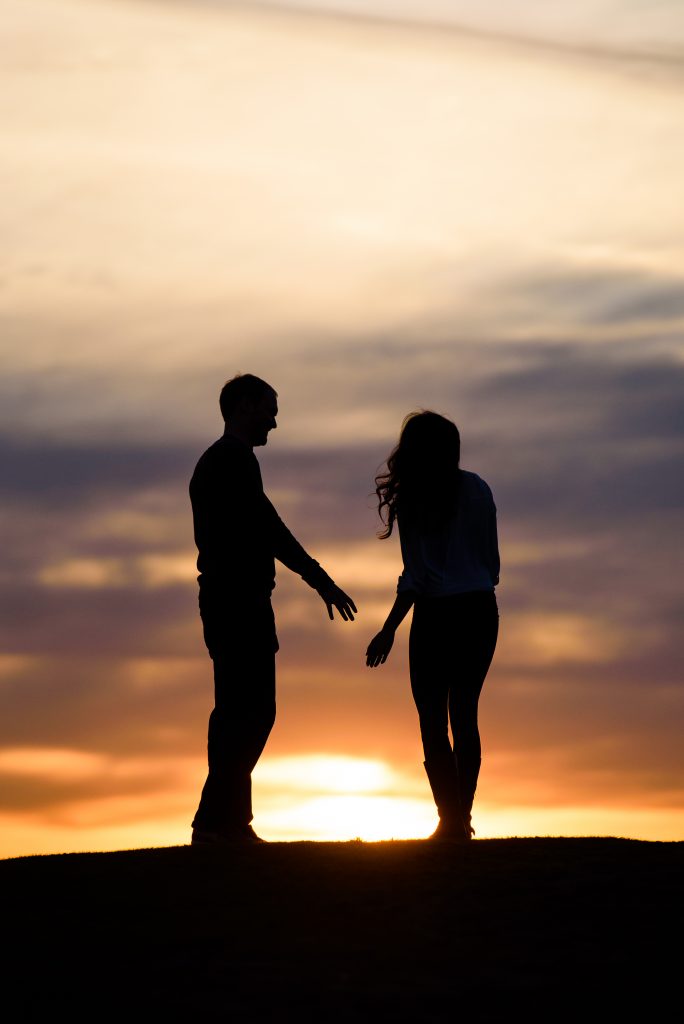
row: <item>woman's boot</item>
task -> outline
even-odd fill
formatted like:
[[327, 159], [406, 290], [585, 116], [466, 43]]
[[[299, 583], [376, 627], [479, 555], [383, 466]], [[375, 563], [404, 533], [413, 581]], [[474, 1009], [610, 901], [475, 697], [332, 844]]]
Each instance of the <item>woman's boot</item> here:
[[464, 824], [471, 837], [474, 832], [471, 822], [471, 815], [481, 763], [480, 757], [470, 763], [462, 758], [457, 764], [457, 769], [459, 780], [461, 805]]
[[470, 829], [465, 827], [462, 811], [459, 777], [454, 758], [450, 753], [443, 756], [432, 757], [423, 762], [440, 818], [438, 826], [431, 838], [437, 840], [465, 841], [471, 838]]

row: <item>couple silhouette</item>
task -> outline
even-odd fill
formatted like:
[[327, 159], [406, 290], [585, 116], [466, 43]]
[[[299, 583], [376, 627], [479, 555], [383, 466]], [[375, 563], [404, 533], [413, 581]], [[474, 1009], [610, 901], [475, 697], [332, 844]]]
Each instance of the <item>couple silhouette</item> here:
[[[460, 439], [456, 424], [434, 412], [411, 413], [404, 422], [398, 443], [387, 459], [387, 471], [375, 479], [384, 540], [398, 527], [403, 564], [393, 605], [381, 630], [371, 639], [366, 652], [366, 666], [376, 669], [388, 658], [398, 626], [413, 607], [409, 644], [410, 682], [419, 718], [427, 776], [440, 820], [431, 840], [468, 841], [472, 836], [471, 812], [482, 758], [477, 717], [479, 696], [497, 644], [498, 613], [494, 590], [499, 577], [496, 511], [490, 488], [478, 475], [459, 469]], [[357, 606], [291, 534], [266, 496], [254, 448], [265, 445], [278, 416], [277, 393], [268, 383], [251, 374], [239, 374], [225, 383], [219, 398], [225, 433], [201, 455], [190, 482], [199, 587], [199, 606], [205, 642], [213, 663], [215, 698], [208, 729], [208, 774], [192, 825], [192, 846], [262, 842], [252, 827], [251, 775], [268, 739], [276, 714], [275, 656], [279, 646], [271, 602], [277, 559], [319, 593], [332, 620], [336, 609], [343, 621], [353, 621]]]

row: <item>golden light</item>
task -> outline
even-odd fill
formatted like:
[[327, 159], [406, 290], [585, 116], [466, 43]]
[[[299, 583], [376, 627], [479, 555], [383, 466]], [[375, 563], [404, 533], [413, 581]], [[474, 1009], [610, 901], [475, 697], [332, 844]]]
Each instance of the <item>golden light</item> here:
[[416, 788], [414, 780], [403, 776], [384, 761], [351, 757], [317, 754], [308, 756], [266, 759], [255, 769], [255, 806], [258, 810], [258, 830], [266, 839], [333, 840], [360, 839], [370, 841], [426, 837], [435, 828], [436, 812], [426, 792], [413, 795]]
[[195, 551], [168, 552], [163, 555], [148, 555], [128, 557], [67, 558], [44, 567], [38, 577], [39, 582], [45, 587], [102, 589], [135, 585], [151, 589], [180, 583], [188, 585], [194, 584], [196, 556]]
[[[71, 784], [94, 782], [115, 776], [126, 783], [137, 780], [140, 792], [71, 793], [63, 804], [0, 815], [0, 856], [186, 845], [190, 839], [190, 824], [206, 769], [196, 758], [117, 759], [68, 749], [15, 748], [3, 753], [0, 769], [9, 775], [60, 780]], [[383, 760], [314, 754], [307, 756], [265, 758], [256, 769], [254, 791], [255, 829], [267, 841], [378, 841], [428, 838], [437, 824], [437, 815], [424, 777], [407, 775]], [[532, 784], [512, 803], [501, 803], [495, 787], [478, 798], [474, 819], [477, 839], [513, 836], [590, 835], [628, 836], [638, 839], [680, 840], [683, 816], [671, 807], [624, 804], [595, 806], [540, 803]], [[158, 787], [160, 772], [167, 779], [167, 787]]]
[[531, 613], [513, 613], [508, 616], [508, 630], [502, 637], [498, 650], [499, 659], [505, 658], [512, 665], [521, 663], [547, 666], [558, 663], [586, 663], [599, 664], [610, 661], [621, 649], [625, 642], [619, 631], [611, 622], [576, 613], [550, 612], [544, 611]]
[[0, 750], [0, 771], [7, 774], [32, 777], [36, 776], [67, 781], [91, 778], [102, 772], [108, 760], [104, 755], [62, 748], [15, 747]]
[[434, 807], [426, 801], [396, 797], [364, 796], [345, 796], [339, 795], [305, 800], [285, 808], [269, 810], [259, 814], [259, 832], [264, 838], [274, 840], [290, 840], [339, 841], [358, 839], [369, 841], [424, 838], [434, 830], [437, 821]]
[[383, 791], [393, 785], [393, 772], [383, 761], [320, 754], [305, 756], [266, 759], [258, 765], [254, 773], [255, 782], [278, 789], [301, 790], [310, 792], [363, 793]]

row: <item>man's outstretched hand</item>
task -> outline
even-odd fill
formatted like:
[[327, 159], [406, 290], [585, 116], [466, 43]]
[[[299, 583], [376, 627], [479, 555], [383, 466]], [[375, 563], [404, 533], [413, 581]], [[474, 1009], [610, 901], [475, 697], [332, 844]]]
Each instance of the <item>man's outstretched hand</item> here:
[[318, 591], [328, 610], [328, 614], [331, 621], [334, 617], [333, 608], [337, 608], [340, 615], [344, 620], [353, 621], [357, 609], [352, 599], [343, 591], [333, 583], [329, 586]]

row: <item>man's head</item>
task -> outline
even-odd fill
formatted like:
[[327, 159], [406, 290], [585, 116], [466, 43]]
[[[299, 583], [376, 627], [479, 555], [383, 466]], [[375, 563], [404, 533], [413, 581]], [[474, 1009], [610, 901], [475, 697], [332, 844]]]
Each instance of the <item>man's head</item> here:
[[277, 394], [273, 388], [262, 379], [251, 374], [239, 374], [226, 382], [221, 391], [219, 400], [222, 415], [226, 425], [226, 432], [238, 438], [253, 447], [267, 444], [268, 431], [276, 428], [276, 417], [278, 413]]

